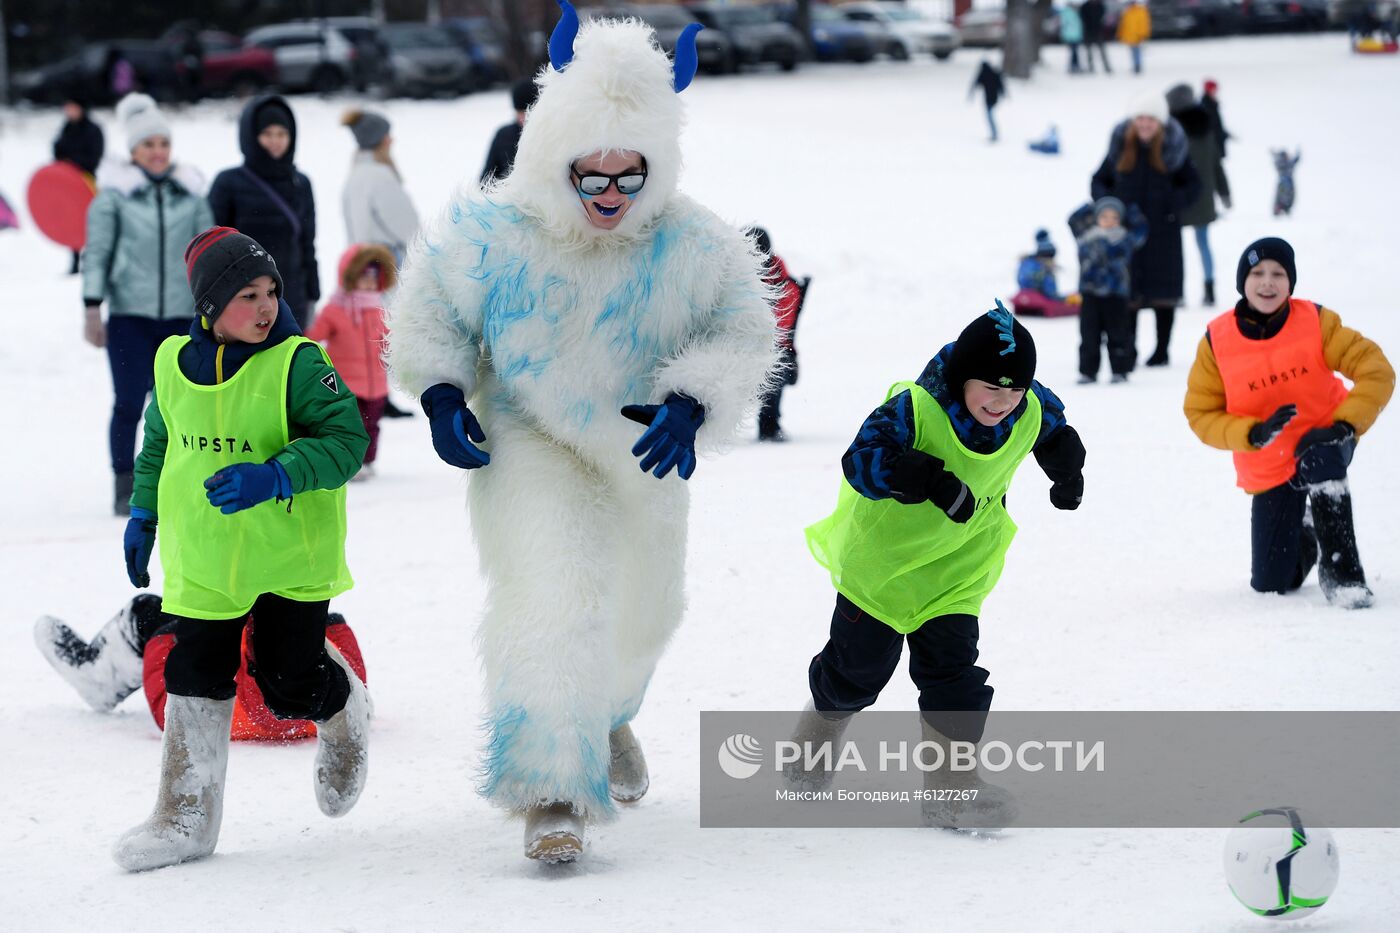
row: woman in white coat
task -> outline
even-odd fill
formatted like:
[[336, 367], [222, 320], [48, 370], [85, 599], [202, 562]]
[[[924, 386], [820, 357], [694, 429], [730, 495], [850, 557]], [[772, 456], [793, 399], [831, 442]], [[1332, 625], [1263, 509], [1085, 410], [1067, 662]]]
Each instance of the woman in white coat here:
[[402, 262], [408, 246], [419, 227], [419, 218], [390, 154], [392, 140], [389, 121], [377, 113], [352, 109], [342, 116], [342, 123], [350, 128], [358, 147], [343, 194], [343, 208], [348, 244], [379, 244], [388, 248], [398, 262]]
[[585, 822], [611, 816], [614, 800], [635, 800], [647, 790], [646, 762], [630, 729], [659, 657], [681, 619], [689, 479], [696, 468], [696, 451], [724, 445], [766, 383], [775, 360], [775, 325], [760, 259], [737, 229], [677, 191], [682, 113], [678, 96], [695, 72], [694, 30], [682, 37], [674, 70], [648, 27], [636, 21], [579, 23], [565, 0], [563, 17], [550, 42], [552, 66], [540, 74], [541, 93], [525, 124], [513, 172], [484, 191], [465, 185], [410, 250], [390, 315], [389, 361], [400, 387], [422, 397], [438, 454], [449, 463], [474, 471], [467, 488], [470, 514], [489, 591], [479, 637], [491, 730], [482, 792], [496, 804], [525, 816], [526, 856], [564, 862], [582, 854]]

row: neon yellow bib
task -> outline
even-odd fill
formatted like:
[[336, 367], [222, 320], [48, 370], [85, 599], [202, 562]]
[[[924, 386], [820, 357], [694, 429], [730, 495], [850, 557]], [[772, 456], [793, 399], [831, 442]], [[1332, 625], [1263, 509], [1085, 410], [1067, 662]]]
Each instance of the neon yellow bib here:
[[155, 392], [169, 435], [158, 487], [159, 549], [165, 578], [164, 609], [171, 614], [200, 619], [230, 619], [246, 614], [260, 595], [268, 593], [307, 602], [329, 599], [354, 585], [343, 557], [346, 532], [345, 489], [315, 490], [296, 495], [293, 507], [271, 500], [232, 515], [224, 515], [207, 501], [204, 481], [225, 466], [241, 462], [263, 463], [289, 444], [286, 397], [292, 356], [308, 340], [297, 336], [251, 357], [228, 381], [212, 386], [193, 384], [179, 371], [178, 354], [190, 337], [168, 337], [157, 351], [154, 369]]
[[843, 481], [835, 513], [806, 529], [807, 543], [816, 560], [830, 571], [833, 586], [854, 604], [903, 634], [917, 630], [927, 620], [949, 614], [979, 615], [981, 604], [1001, 575], [1005, 555], [1017, 530], [1002, 501], [1020, 464], [1032, 449], [1039, 434], [1042, 407], [1033, 392], [1002, 448], [990, 455], [974, 453], [961, 444], [946, 413], [931, 395], [917, 384], [906, 382], [893, 385], [886, 400], [908, 389], [915, 412], [915, 448], [937, 457], [968, 486], [977, 503], [971, 521], [958, 525], [930, 501], [907, 506], [892, 499], [870, 500]]

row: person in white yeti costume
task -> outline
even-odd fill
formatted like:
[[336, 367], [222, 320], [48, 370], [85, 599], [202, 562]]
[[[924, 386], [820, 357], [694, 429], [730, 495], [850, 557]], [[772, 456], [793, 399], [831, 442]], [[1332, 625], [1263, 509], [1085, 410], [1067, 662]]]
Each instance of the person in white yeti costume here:
[[689, 479], [699, 450], [720, 448], [731, 437], [775, 366], [775, 325], [759, 255], [738, 231], [677, 190], [682, 110], [678, 95], [695, 73], [694, 28], [681, 40], [674, 69], [647, 26], [635, 20], [579, 22], [570, 5], [562, 0], [563, 16], [550, 41], [551, 65], [539, 75], [540, 96], [527, 115], [513, 172], [484, 191], [464, 188], [410, 248], [390, 311], [387, 357], [399, 386], [422, 399], [440, 457], [473, 473], [468, 489], [470, 515], [489, 592], [478, 640], [486, 682], [490, 736], [481, 791], [493, 802], [526, 816], [526, 855], [561, 862], [582, 854], [585, 822], [609, 818], [615, 800], [636, 800], [649, 786], [645, 762], [630, 729], [660, 655], [682, 617]]

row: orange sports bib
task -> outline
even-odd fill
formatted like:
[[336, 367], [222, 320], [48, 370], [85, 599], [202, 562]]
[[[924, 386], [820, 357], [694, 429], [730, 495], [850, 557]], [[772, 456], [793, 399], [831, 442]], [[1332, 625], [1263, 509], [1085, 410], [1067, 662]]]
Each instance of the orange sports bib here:
[[1210, 323], [1208, 331], [1226, 395], [1226, 408], [1229, 413], [1265, 420], [1281, 405], [1295, 403], [1299, 412], [1274, 441], [1261, 450], [1233, 453], [1238, 486], [1251, 492], [1274, 488], [1290, 480], [1296, 472], [1295, 446], [1303, 434], [1312, 428], [1331, 425], [1334, 412], [1348, 394], [1346, 386], [1325, 361], [1318, 307], [1312, 302], [1290, 297], [1287, 321], [1279, 333], [1265, 340], [1252, 340], [1241, 334], [1232, 311], [1221, 314]]

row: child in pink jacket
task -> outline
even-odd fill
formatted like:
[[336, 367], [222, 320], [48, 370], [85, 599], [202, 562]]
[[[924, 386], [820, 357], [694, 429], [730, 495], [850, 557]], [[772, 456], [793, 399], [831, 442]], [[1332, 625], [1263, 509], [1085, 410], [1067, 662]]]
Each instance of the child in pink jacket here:
[[347, 388], [355, 397], [370, 441], [361, 469], [353, 479], [362, 480], [374, 475], [372, 466], [377, 454], [380, 419], [383, 415], [388, 394], [386, 370], [382, 358], [386, 330], [383, 307], [384, 293], [396, 284], [396, 269], [392, 254], [383, 246], [376, 244], [354, 244], [340, 258], [337, 290], [315, 318], [305, 336], [324, 345]]

